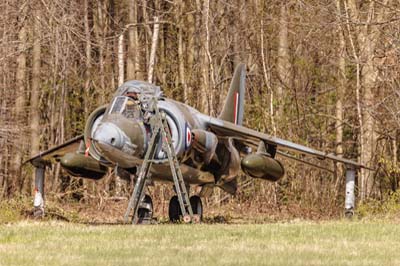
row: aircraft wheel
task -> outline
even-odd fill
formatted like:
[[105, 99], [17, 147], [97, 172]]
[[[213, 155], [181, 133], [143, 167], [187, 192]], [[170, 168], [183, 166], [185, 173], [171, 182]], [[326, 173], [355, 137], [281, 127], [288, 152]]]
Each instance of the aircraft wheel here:
[[44, 208], [39, 207], [35, 207], [33, 211], [33, 217], [36, 219], [40, 219], [44, 217]]
[[140, 204], [138, 211], [138, 223], [141, 224], [151, 223], [152, 216], [153, 212], [153, 204], [152, 200], [150, 196], [146, 194], [144, 198]]
[[180, 217], [182, 214], [180, 208], [178, 197], [177, 195], [176, 195], [172, 197], [169, 203], [169, 218], [171, 222], [175, 222], [179, 221]]
[[203, 211], [202, 202], [200, 197], [196, 195], [190, 197], [190, 203], [193, 211], [194, 219], [193, 217], [193, 222], [198, 223], [202, 221]]

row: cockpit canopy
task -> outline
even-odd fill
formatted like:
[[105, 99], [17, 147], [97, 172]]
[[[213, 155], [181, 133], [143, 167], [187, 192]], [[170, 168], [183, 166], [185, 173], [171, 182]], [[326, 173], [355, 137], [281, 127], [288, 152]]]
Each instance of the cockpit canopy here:
[[128, 96], [118, 96], [114, 98], [114, 99], [106, 112], [108, 114], [113, 114], [117, 113], [121, 114], [125, 117], [131, 119], [139, 119], [142, 117], [142, 113], [140, 104], [139, 100], [133, 98]]
[[143, 81], [132, 80], [124, 83], [118, 88], [111, 103], [107, 109], [106, 115], [118, 113], [129, 119], [139, 119], [143, 117], [142, 108], [145, 100], [149, 97], [155, 96], [160, 98], [162, 94], [160, 87], [154, 85]]
[[162, 96], [162, 93], [161, 88], [153, 84], [147, 82], [135, 80], [131, 80], [124, 83], [118, 88], [114, 96], [114, 97], [119, 96], [131, 94], [155, 96], [160, 97]]

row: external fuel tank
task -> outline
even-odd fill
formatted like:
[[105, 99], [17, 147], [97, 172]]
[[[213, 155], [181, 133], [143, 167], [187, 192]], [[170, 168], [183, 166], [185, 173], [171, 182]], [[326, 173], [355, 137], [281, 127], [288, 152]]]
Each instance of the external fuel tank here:
[[277, 160], [265, 154], [249, 154], [242, 159], [241, 163], [241, 167], [244, 172], [254, 178], [259, 178], [271, 181], [277, 181], [284, 176], [284, 169], [282, 164]]

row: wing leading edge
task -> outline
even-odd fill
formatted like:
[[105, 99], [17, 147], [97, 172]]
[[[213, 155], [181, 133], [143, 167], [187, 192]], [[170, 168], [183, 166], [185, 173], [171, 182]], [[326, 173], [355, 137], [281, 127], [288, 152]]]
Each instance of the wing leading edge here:
[[[241, 141], [245, 144], [256, 148], [258, 144], [261, 140], [268, 144], [277, 146], [277, 149], [280, 150], [290, 151], [294, 152], [313, 156], [321, 160], [327, 159], [342, 163], [357, 168], [363, 168], [373, 170], [362, 165], [354, 161], [323, 152], [298, 144], [285, 140], [271, 136], [267, 134], [225, 121], [215, 118], [211, 118], [208, 122], [210, 129], [214, 132], [220, 137], [226, 136], [227, 137], [233, 137]], [[279, 152], [279, 154], [285, 156], [285, 153]]]
[[35, 156], [27, 160], [24, 164], [28, 162], [34, 164], [32, 165], [42, 164], [48, 162], [49, 162], [53, 159], [57, 160], [61, 157], [67, 153], [72, 152], [76, 152], [74, 151], [78, 150], [80, 144], [83, 139], [83, 135], [79, 135], [79, 136], [73, 138], [60, 145], [54, 147], [44, 152], [42, 152]]

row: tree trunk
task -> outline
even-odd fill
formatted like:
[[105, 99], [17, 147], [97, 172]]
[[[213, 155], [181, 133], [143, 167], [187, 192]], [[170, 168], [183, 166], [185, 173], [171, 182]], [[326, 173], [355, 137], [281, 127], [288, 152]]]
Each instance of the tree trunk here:
[[392, 150], [393, 155], [392, 160], [394, 170], [395, 169], [397, 169], [398, 161], [397, 155], [398, 153], [397, 136], [397, 130], [393, 137], [392, 142], [392, 146], [393, 152]]
[[[128, 37], [127, 60], [127, 67], [126, 76], [127, 80], [138, 79], [142, 78], [139, 76], [140, 68], [139, 55], [140, 55], [139, 51], [139, 47], [138, 26], [129, 26]], [[128, 0], [128, 24], [137, 24], [137, 0]]]
[[99, 70], [100, 94], [100, 103], [103, 104], [105, 103], [105, 94], [106, 96], [105, 87], [105, 68], [104, 64], [105, 52], [105, 41], [104, 37], [105, 33], [106, 21], [105, 6], [101, 0], [97, 4], [97, 13], [94, 30], [95, 30], [98, 48], [99, 54], [98, 56], [99, 60]]
[[125, 35], [121, 34], [118, 39], [118, 86], [122, 85], [124, 82], [124, 49], [123, 51], [124, 45], [124, 36]]
[[279, 41], [277, 65], [278, 78], [279, 78], [277, 89], [276, 98], [277, 102], [276, 115], [278, 121], [282, 121], [283, 112], [284, 108], [284, 89], [289, 86], [290, 82], [290, 74], [291, 68], [289, 54], [288, 28], [288, 19], [287, 4], [282, 1], [280, 13], [279, 28]]
[[[337, 97], [336, 102], [336, 117], [335, 126], [336, 130], [335, 147], [336, 156], [343, 157], [343, 105], [344, 95], [346, 88], [347, 79], [346, 78], [346, 63], [345, 58], [346, 50], [346, 46], [341, 19], [342, 15], [341, 9], [340, 0], [336, 0], [337, 9], [338, 31], [338, 38], [339, 42], [338, 53], [338, 79], [339, 83], [336, 89], [336, 93]], [[337, 163], [336, 166], [336, 173], [337, 177], [336, 186], [338, 186], [339, 182], [343, 177], [343, 168], [341, 164]]]
[[[370, 42], [366, 44], [367, 48], [365, 56], [367, 57], [367, 62], [364, 66], [362, 70], [362, 76], [363, 88], [362, 101], [363, 129], [361, 137], [363, 140], [363, 151], [361, 155], [361, 164], [368, 166], [372, 166], [374, 157], [374, 152], [376, 144], [375, 125], [374, 119], [372, 115], [374, 106], [374, 98], [373, 89], [375, 85], [377, 74], [378, 74], [373, 62], [374, 52], [371, 48], [371, 44]], [[374, 185], [373, 174], [371, 171], [366, 171], [362, 168], [363, 185], [362, 198], [364, 199], [368, 197], [372, 192], [373, 186]]]
[[[89, 115], [91, 103], [93, 100], [90, 94], [91, 77], [92, 57], [91, 51], [92, 53], [91, 35], [89, 19], [89, 0], [84, 0], [84, 18], [85, 40], [85, 68], [84, 99], [84, 109], [85, 117], [88, 117]], [[88, 193], [90, 181], [83, 179], [83, 188], [84, 198], [86, 202], [90, 198], [88, 197], [89, 191]]]
[[[32, 65], [32, 74], [31, 93], [30, 106], [31, 111], [30, 116], [31, 146], [30, 152], [31, 156], [33, 156], [39, 153], [40, 135], [40, 124], [39, 126], [40, 113], [39, 115], [40, 109], [39, 110], [40, 102], [39, 103], [40, 96], [40, 85], [41, 63], [41, 49], [40, 22], [40, 9], [36, 6], [33, 12], [34, 18], [33, 25], [33, 34]], [[27, 187], [30, 193], [31, 186], [34, 181], [34, 173], [31, 182], [28, 182]]]
[[202, 12], [203, 16], [202, 17], [204, 26], [203, 31], [203, 37], [204, 41], [203, 43], [201, 60], [202, 70], [201, 96], [201, 101], [202, 103], [201, 110], [207, 114], [211, 114], [211, 107], [212, 109], [210, 90], [210, 64], [208, 59], [209, 39], [209, 30], [208, 26], [209, 12], [209, 0], [204, 0]]
[[183, 14], [185, 6], [184, 0], [180, 0], [179, 2], [177, 15], [178, 31], [178, 54], [179, 76], [179, 82], [183, 92], [183, 102], [188, 103], [189, 94], [188, 93], [185, 77], [185, 61], [183, 35], [184, 24], [183, 18]]
[[[185, 74], [186, 74], [186, 80], [187, 87], [186, 96], [187, 104], [193, 104], [192, 99], [198, 98], [194, 94], [193, 88], [194, 82], [194, 64], [196, 56], [196, 39], [198, 38], [198, 34], [196, 34], [196, 23], [198, 20], [199, 15], [199, 11], [195, 6], [195, 11], [190, 14], [188, 14], [187, 25], [184, 29], [187, 29], [187, 43], [186, 47], [187, 55], [187, 62]], [[197, 100], [195, 107], [198, 107]]]
[[21, 28], [19, 31], [18, 38], [19, 42], [18, 47], [17, 68], [16, 73], [16, 88], [17, 88], [15, 96], [15, 117], [14, 121], [18, 126], [19, 131], [16, 136], [15, 144], [14, 161], [12, 165], [13, 184], [13, 188], [14, 192], [20, 192], [22, 183], [21, 170], [21, 166], [24, 149], [24, 142], [22, 134], [25, 117], [24, 108], [26, 101], [25, 102], [26, 84], [26, 59], [27, 39], [26, 20], [27, 6], [25, 5], [22, 12], [21, 17]]
[[147, 0], [142, 0], [142, 13], [144, 21], [144, 27], [147, 33], [147, 37], [150, 38], [151, 38], [153, 34], [152, 33], [151, 29], [148, 23], [149, 22], [147, 10]]
[[267, 88], [267, 92], [269, 95], [269, 103], [270, 121], [272, 129], [273, 135], [276, 136], [277, 132], [277, 130], [275, 120], [274, 98], [274, 93], [273, 89], [271, 85], [271, 77], [270, 72], [271, 74], [269, 67], [267, 67], [267, 59], [265, 54], [264, 39], [264, 26], [263, 17], [261, 17], [260, 22], [260, 44], [262, 65], [264, 80]]
[[398, 179], [399, 173], [398, 164], [398, 160], [397, 156], [398, 152], [397, 133], [397, 130], [396, 130], [393, 137], [391, 142], [392, 148], [392, 171], [393, 173], [392, 189], [394, 192], [397, 191], [398, 187], [399, 183], [398, 185], [399, 180]]
[[159, 19], [158, 17], [154, 17], [154, 20], [155, 24], [154, 24], [152, 40], [150, 55], [148, 69], [148, 82], [151, 83], [153, 82], [153, 76], [154, 68], [156, 57], [157, 45], [158, 41], [159, 29]]
[[89, 21], [89, 10], [88, 1], [90, 0], [84, 0], [84, 17], [85, 39], [85, 53], [86, 57], [85, 64], [86, 68], [85, 69], [85, 74], [84, 95], [85, 93], [84, 102], [84, 107], [85, 115], [88, 116], [89, 114], [89, 102], [93, 100], [91, 99], [90, 94], [90, 82], [92, 77], [91, 76], [91, 63], [92, 59], [91, 54], [91, 37]]
[[[373, 90], [375, 87], [378, 74], [378, 70], [374, 62], [375, 52], [375, 47], [380, 37], [381, 33], [379, 27], [375, 22], [381, 22], [386, 14], [385, 9], [389, 0], [385, 0], [381, 5], [380, 13], [375, 6], [375, 1], [370, 1], [368, 8], [367, 17], [365, 21], [362, 20], [360, 7], [355, 0], [348, 0], [348, 5], [350, 12], [350, 17], [353, 23], [358, 23], [362, 25], [357, 27], [355, 31], [357, 38], [359, 50], [357, 58], [358, 63], [362, 65], [360, 69], [361, 83], [363, 91], [359, 100], [361, 104], [360, 139], [361, 145], [360, 163], [366, 166], [372, 166], [374, 158], [374, 151], [376, 144], [375, 122], [373, 117], [374, 99], [374, 94]], [[360, 192], [361, 200], [365, 200], [372, 192], [374, 184], [373, 174], [370, 170], [361, 169], [360, 188]]]

